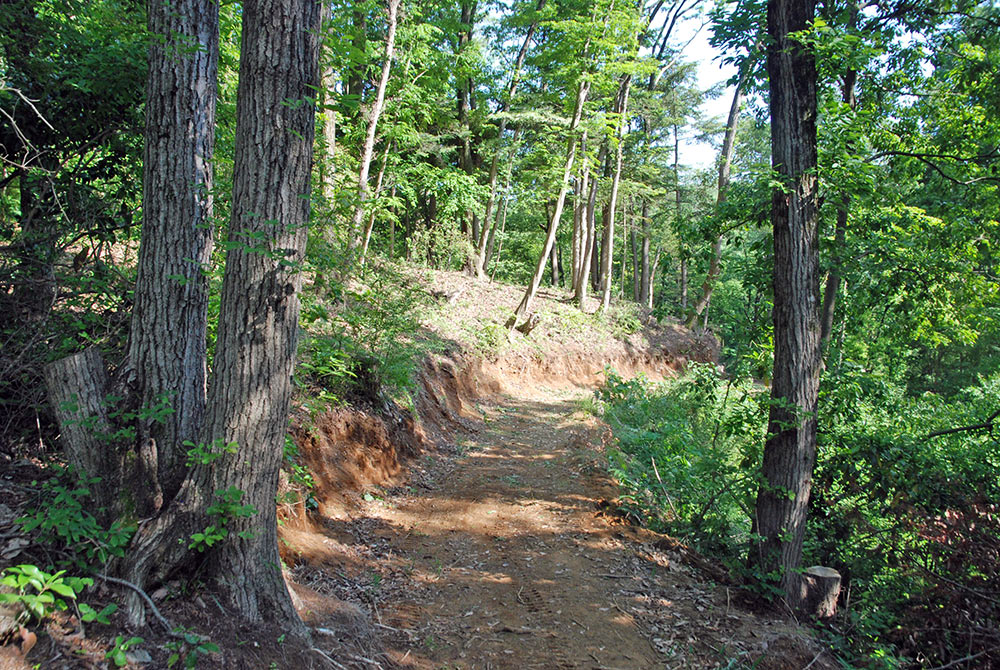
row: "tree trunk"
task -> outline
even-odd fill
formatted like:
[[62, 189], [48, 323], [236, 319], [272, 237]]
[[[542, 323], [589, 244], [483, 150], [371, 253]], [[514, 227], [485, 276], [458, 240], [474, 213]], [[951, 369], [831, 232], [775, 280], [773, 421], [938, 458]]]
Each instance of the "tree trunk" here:
[[[500, 241], [497, 250], [497, 259], [501, 258], [504, 236], [505, 226], [509, 203], [509, 199], [505, 196], [502, 200], [497, 216], [499, 220], [499, 229]], [[489, 251], [487, 258], [492, 258], [492, 248], [494, 237], [491, 233]], [[494, 264], [490, 277], [490, 282], [493, 282], [498, 264]], [[507, 187], [509, 187], [509, 173], [508, 176], [508, 182]]]
[[627, 215], [627, 201], [623, 198], [621, 211], [622, 219], [622, 240], [620, 264], [619, 299], [624, 299], [627, 271], [629, 221]]
[[688, 305], [688, 285], [689, 281], [688, 274], [688, 260], [686, 257], [682, 257], [680, 263], [679, 292], [680, 290], [680, 313], [682, 316], [686, 314]]
[[[170, 4], [150, 1], [148, 19], [150, 39], [146, 105], [145, 151], [143, 165], [143, 222], [128, 357], [140, 408], [168, 405], [173, 411], [159, 420], [139, 420], [140, 450], [153, 448], [158, 466], [149, 474], [160, 482], [136, 492], [141, 496], [161, 488], [167, 499], [176, 491], [184, 475], [185, 441], [197, 441], [205, 408], [208, 286], [207, 270], [212, 255], [213, 163], [218, 47], [218, 3], [207, 0], [178, 0]], [[163, 502], [154, 497], [136, 501], [145, 514]]]
[[632, 278], [632, 300], [637, 303], [640, 301], [640, 283], [639, 260], [639, 247], [635, 228], [633, 227], [629, 232], [630, 266]]
[[[315, 111], [311, 104], [287, 104], [311, 99], [318, 83], [318, 43], [320, 4], [309, 0], [253, 0], [243, 3], [243, 27], [237, 107], [233, 205], [211, 385], [200, 442], [202, 449], [215, 451], [212, 461], [191, 467], [178, 495], [163, 512], [135, 535], [125, 577], [142, 587], [159, 581], [191, 561], [192, 533], [209, 527], [224, 528], [223, 537], [210, 548], [202, 576], [217, 583], [239, 617], [272, 622], [292, 632], [306, 631], [293, 607], [281, 573], [277, 545], [275, 498], [289, 412], [299, 310], [300, 265], [304, 256]], [[132, 620], [141, 620], [141, 606], [132, 594], [128, 604]], [[228, 444], [236, 445], [236, 454], [219, 448]]]
[[[584, 224], [587, 231], [586, 242], [583, 248], [584, 256], [581, 262], [581, 277], [577, 287], [575, 298], [581, 311], [585, 309], [588, 285], [592, 276], [596, 278], [597, 274], [595, 268], [595, 249], [598, 243], [596, 233], [596, 205], [597, 191], [599, 182], [597, 174], [592, 174], [589, 179], [589, 190], [584, 218]], [[598, 169], [605, 162], [607, 151], [607, 143], [602, 143], [597, 160]]]
[[551, 276], [551, 286], [554, 288], [560, 286], [560, 277], [558, 255], [558, 242], [556, 241], [553, 245], [550, 254]]
[[621, 82], [615, 107], [615, 112], [619, 114], [617, 133], [615, 168], [607, 211], [607, 216], [604, 223], [605, 227], [604, 233], [605, 247], [602, 253], [602, 301], [601, 310], [607, 310], [610, 302], [612, 279], [611, 267], [613, 256], [615, 214], [623, 162], [624, 140], [627, 123], [627, 113], [629, 93], [632, 79], [630, 75], [625, 75]]
[[[468, 175], [472, 175], [475, 169], [472, 146], [472, 130], [469, 117], [470, 110], [474, 108], [474, 90], [471, 76], [458, 77], [456, 95], [459, 126], [461, 130], [460, 139], [459, 167]], [[472, 40], [477, 3], [473, 0], [460, 3], [460, 22], [457, 57], [460, 64], [464, 58], [464, 52]], [[470, 209], [465, 212], [462, 221], [463, 232], [467, 235], [471, 248], [478, 251], [478, 242], [482, 238], [478, 214]], [[474, 250], [466, 260], [467, 270], [475, 276], [479, 277], [478, 258]]]
[[[582, 225], [583, 217], [583, 201], [580, 194], [584, 181], [580, 175], [574, 179], [573, 228], [571, 246], [572, 256], [570, 290], [575, 293], [580, 272], [581, 246], [584, 234]], [[584, 143], [581, 139], [581, 153], [585, 155]]]
[[[821, 349], [825, 355], [832, 330], [837, 300], [842, 278], [842, 256], [846, 240], [846, 231], [850, 196], [846, 192], [841, 194], [836, 216], [834, 249], [832, 256], [831, 268], [827, 277], [823, 298], [821, 317]], [[854, 70], [848, 70], [843, 81], [843, 101], [853, 113], [856, 108], [855, 87], [858, 73]], [[858, 8], [856, 4], [852, 6], [850, 18], [850, 29], [857, 30]]]
[[815, 456], [817, 423], [816, 412], [821, 357], [820, 346], [817, 222], [816, 71], [812, 52], [789, 37], [790, 33], [806, 30], [815, 13], [814, 0], [771, 0], [768, 5], [767, 26], [771, 39], [767, 59], [770, 88], [772, 166], [787, 186], [772, 192], [772, 220], [774, 235], [774, 363], [768, 433], [762, 464], [762, 481], [756, 504], [753, 537], [759, 537], [750, 550], [749, 561], [763, 580], [772, 580], [777, 574], [790, 607], [797, 610], [801, 603], [799, 568]]
[[651, 310], [654, 306], [654, 290], [657, 272], [659, 268], [662, 250], [657, 248], [652, 264], [650, 265], [649, 280], [649, 285], [647, 299], [647, 307]]
[[[592, 285], [591, 287], [595, 294], [602, 290], [603, 283], [603, 278], [601, 274], [601, 269], [603, 266], [602, 252], [604, 247], [603, 242], [603, 234], [599, 239], [596, 235], [596, 200], [593, 212], [594, 218], [594, 228], [595, 234], [593, 237], [592, 265], [591, 269], [592, 277]], [[607, 139], [605, 139], [601, 148], [599, 165], [603, 178], [607, 179], [611, 178], [612, 172]], [[602, 207], [602, 214], [601, 218], [603, 226], [604, 214], [604, 207]]]
[[[501, 206], [499, 207], [493, 222], [489, 227], [489, 231], [485, 254], [483, 257], [484, 268], [484, 272], [493, 256], [495, 237], [498, 225], [505, 222], [507, 201], [509, 192], [513, 166], [515, 161], [521, 132], [521, 128], [515, 128], [512, 140], [512, 144], [507, 165], [503, 189], [501, 191]], [[490, 281], [492, 282], [493, 275], [490, 275]], [[486, 227], [486, 223], [484, 220], [484, 231]], [[504, 209], [503, 215], [499, 210]]]
[[[96, 503], [95, 516], [107, 526], [113, 521], [113, 512], [121, 507], [116, 497], [122, 482], [122, 445], [110, 441], [113, 430], [108, 415], [107, 397], [110, 391], [110, 383], [103, 357], [95, 346], [45, 365], [45, 380], [50, 403], [54, 410], [61, 433], [60, 442], [67, 460], [76, 470], [79, 477], [100, 477], [100, 481], [91, 485], [93, 499]], [[150, 473], [144, 472], [141, 465], [150, 466], [146, 458], [141, 458], [140, 477], [145, 480]], [[148, 484], [156, 485], [155, 479]]]
[[[491, 162], [489, 177], [489, 194], [485, 208], [483, 220], [483, 229], [477, 242], [477, 250], [475, 260], [475, 266], [476, 276], [480, 279], [484, 279], [486, 275], [486, 267], [488, 260], [487, 248], [492, 238], [492, 227], [488, 239], [486, 229], [496, 202], [498, 174], [500, 151], [500, 144], [507, 126], [506, 118], [501, 118], [497, 137], [498, 147]], [[529, 26], [515, 62], [507, 94], [500, 111], [504, 113], [509, 111], [519, 83], [520, 73], [526, 58], [527, 51], [537, 27], [537, 21], [533, 21]], [[544, 7], [546, 0], [538, 0], [535, 12], [540, 12]]]
[[[719, 162], [717, 189], [717, 210], [725, 201], [730, 175], [731, 166], [735, 143], [735, 137], [744, 87], [752, 67], [752, 59], [749, 55], [738, 80], [729, 112], [724, 140]], [[720, 272], [721, 254], [723, 238], [721, 232], [713, 244], [709, 269], [702, 287], [701, 294], [694, 306], [687, 324], [688, 328], [694, 328], [698, 318], [707, 307], [710, 301], [714, 286]]]
[[639, 302], [651, 308], [650, 288], [651, 284], [650, 251], [650, 230], [649, 207], [648, 200], [643, 199], [641, 212], [642, 222], [642, 243], [641, 266], [640, 291]]
[[[320, 111], [322, 130], [322, 154], [319, 161], [322, 192], [326, 207], [332, 210], [336, 193], [335, 166], [337, 113], [334, 106], [337, 75], [335, 68], [331, 64], [323, 69], [320, 96], [322, 107]], [[322, 31], [323, 39], [322, 50], [332, 53], [336, 47], [335, 42], [340, 37], [332, 24], [331, 7], [330, 3], [324, 3]], [[324, 237], [332, 241], [332, 225], [328, 224]]]
[[[362, 267], [365, 265], [366, 258], [374, 225], [376, 212], [373, 208], [369, 215], [363, 237], [363, 243], [360, 256], [359, 263]], [[378, 200], [382, 191], [383, 183], [389, 156], [392, 145], [391, 139], [386, 144], [376, 181], [374, 197]]]
[[590, 86], [585, 76], [581, 76], [577, 93], [574, 112], [569, 130], [565, 163], [561, 184], [554, 212], [550, 221], [543, 251], [538, 260], [533, 277], [521, 301], [513, 314], [506, 324], [508, 331], [513, 330], [517, 323], [530, 309], [544, 273], [546, 261], [553, 246], [566, 197], [574, 163], [578, 139], [576, 135], [576, 130], [579, 125]]
[[32, 163], [38, 164], [35, 169], [25, 167], [18, 170], [18, 183], [20, 207], [18, 250], [16, 257], [19, 275], [14, 287], [13, 301], [19, 312], [18, 316], [28, 323], [35, 323], [45, 318], [54, 305], [58, 292], [55, 270], [55, 263], [58, 253], [58, 231], [57, 216], [60, 205], [54, 182], [58, 161], [55, 156], [44, 154]]
[[400, 0], [387, 0], [387, 33], [383, 64], [380, 79], [376, 90], [375, 97], [368, 112], [366, 135], [359, 161], [359, 170], [355, 205], [348, 237], [348, 248], [343, 273], [344, 279], [350, 275], [354, 251], [361, 242], [361, 229], [369, 192], [368, 180], [376, 139], [377, 126], [384, 107], [385, 93], [388, 84], [394, 52], [398, 9]]

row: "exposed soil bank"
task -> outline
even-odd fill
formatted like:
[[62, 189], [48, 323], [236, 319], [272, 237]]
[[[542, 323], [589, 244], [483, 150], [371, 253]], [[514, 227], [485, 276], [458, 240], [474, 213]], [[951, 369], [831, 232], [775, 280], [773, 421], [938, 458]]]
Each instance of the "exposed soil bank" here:
[[[317, 481], [318, 514], [290, 519], [282, 533], [296, 591], [305, 597], [301, 610], [317, 625], [345, 631], [318, 643], [340, 666], [352, 668], [591, 669], [732, 667], [734, 661], [771, 669], [832, 668], [820, 646], [793, 625], [741, 611], [729, 589], [711, 582], [712, 567], [670, 538], [624, 524], [613, 512], [616, 487], [606, 474], [603, 446], [609, 435], [579, 404], [602, 380], [606, 363], [627, 377], [641, 372], [655, 379], [674, 374], [690, 361], [714, 361], [716, 348], [687, 335], [649, 348], [620, 343], [598, 350], [579, 348], [544, 357], [520, 353], [493, 360], [457, 355], [436, 357], [425, 364], [416, 401], [418, 422], [393, 407], [381, 417], [346, 409], [317, 416], [311, 431], [298, 430], [302, 452]], [[357, 639], [382, 653], [357, 654]], [[325, 612], [337, 599], [351, 604]]]
[[[418, 378], [415, 402], [416, 416], [390, 402], [367, 411], [354, 408], [337, 408], [312, 416], [303, 410], [296, 415], [293, 430], [303, 458], [317, 485], [314, 492], [320, 517], [335, 515], [351, 504], [366, 487], [397, 483], [405, 479], [404, 464], [409, 459], [453, 441], [457, 431], [473, 429], [485, 417], [477, 405], [482, 401], [538, 387], [554, 389], [596, 389], [603, 381], [605, 368], [612, 368], [625, 377], [643, 374], [655, 380], [678, 374], [690, 362], [714, 362], [718, 356], [718, 343], [710, 334], [696, 336], [678, 325], [651, 327], [627, 341], [612, 340], [599, 347], [568, 346], [557, 351], [517, 351], [491, 359], [473, 354], [456, 352], [427, 359]], [[289, 523], [296, 527], [304, 518], [304, 508], [286, 509]]]

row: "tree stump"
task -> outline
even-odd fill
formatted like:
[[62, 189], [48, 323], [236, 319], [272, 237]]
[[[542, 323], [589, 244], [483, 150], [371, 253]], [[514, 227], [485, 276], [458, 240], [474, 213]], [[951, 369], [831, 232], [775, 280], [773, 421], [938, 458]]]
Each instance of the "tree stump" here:
[[72, 465], [89, 475], [101, 475], [106, 467], [105, 454], [110, 428], [106, 403], [109, 381], [107, 371], [101, 354], [94, 346], [81, 352], [55, 361], [46, 365], [44, 371], [49, 400], [55, 414], [61, 433], [60, 440], [67, 459]]
[[114, 501], [120, 473], [121, 461], [112, 438], [113, 431], [108, 412], [107, 400], [110, 384], [107, 369], [102, 356], [96, 347], [90, 347], [82, 352], [57, 360], [45, 366], [44, 373], [49, 401], [54, 411], [61, 434], [59, 439], [66, 458], [80, 476], [100, 477], [99, 481], [90, 483], [95, 515], [102, 521], [110, 521], [110, 508]]
[[525, 322], [515, 328], [524, 335], [528, 336], [534, 328], [538, 326], [541, 322], [541, 317], [536, 314], [531, 314]]
[[841, 574], [830, 567], [816, 566], [811, 566], [801, 576], [800, 590], [801, 596], [799, 609], [801, 613], [807, 616], [823, 620], [833, 617], [836, 612], [838, 598], [841, 586]]

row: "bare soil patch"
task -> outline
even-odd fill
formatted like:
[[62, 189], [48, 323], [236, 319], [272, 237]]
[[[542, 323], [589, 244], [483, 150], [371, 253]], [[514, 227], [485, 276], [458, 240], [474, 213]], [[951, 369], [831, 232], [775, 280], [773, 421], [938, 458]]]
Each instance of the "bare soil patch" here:
[[[324, 595], [354, 602], [370, 616], [384, 643], [384, 653], [372, 660], [383, 666], [418, 670], [534, 668], [583, 669], [756, 667], [777, 669], [832, 668], [821, 647], [802, 630], [782, 620], [756, 615], [738, 607], [733, 589], [710, 580], [722, 571], [675, 540], [627, 524], [615, 511], [616, 487], [606, 474], [603, 444], [609, 437], [606, 428], [579, 407], [590, 390], [574, 385], [522, 380], [503, 394], [477, 398], [455, 394], [463, 418], [449, 447], [427, 452], [409, 467], [409, 478], [366, 487], [339, 510], [328, 505], [326, 518], [311, 532], [284, 533], [290, 550], [301, 558], [294, 572], [295, 580]], [[463, 374], [447, 374], [443, 384], [457, 383]]]

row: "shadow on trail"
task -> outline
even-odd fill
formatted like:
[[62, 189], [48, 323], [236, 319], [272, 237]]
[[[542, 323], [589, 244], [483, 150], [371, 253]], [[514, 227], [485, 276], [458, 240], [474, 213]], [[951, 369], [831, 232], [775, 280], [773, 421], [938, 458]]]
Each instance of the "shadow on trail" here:
[[[592, 419], [578, 413], [578, 400], [566, 399], [506, 398], [496, 405], [479, 403], [485, 418], [479, 429], [463, 435], [463, 452], [453, 457], [427, 456], [406, 487], [370, 492], [362, 514], [349, 519], [323, 519], [323, 532], [331, 552], [315, 544], [300, 554], [312, 568], [301, 568], [297, 576], [308, 583], [308, 569], [328, 573], [347, 570], [367, 588], [366, 594], [382, 624], [398, 634], [391, 638], [389, 655], [400, 668], [638, 668], [655, 666], [656, 653], [637, 628], [620, 594], [622, 583], [636, 576], [620, 572], [625, 546], [611, 525], [597, 515], [597, 501], [615, 494], [597, 450], [602, 431]], [[343, 565], [344, 550], [358, 559]]]

